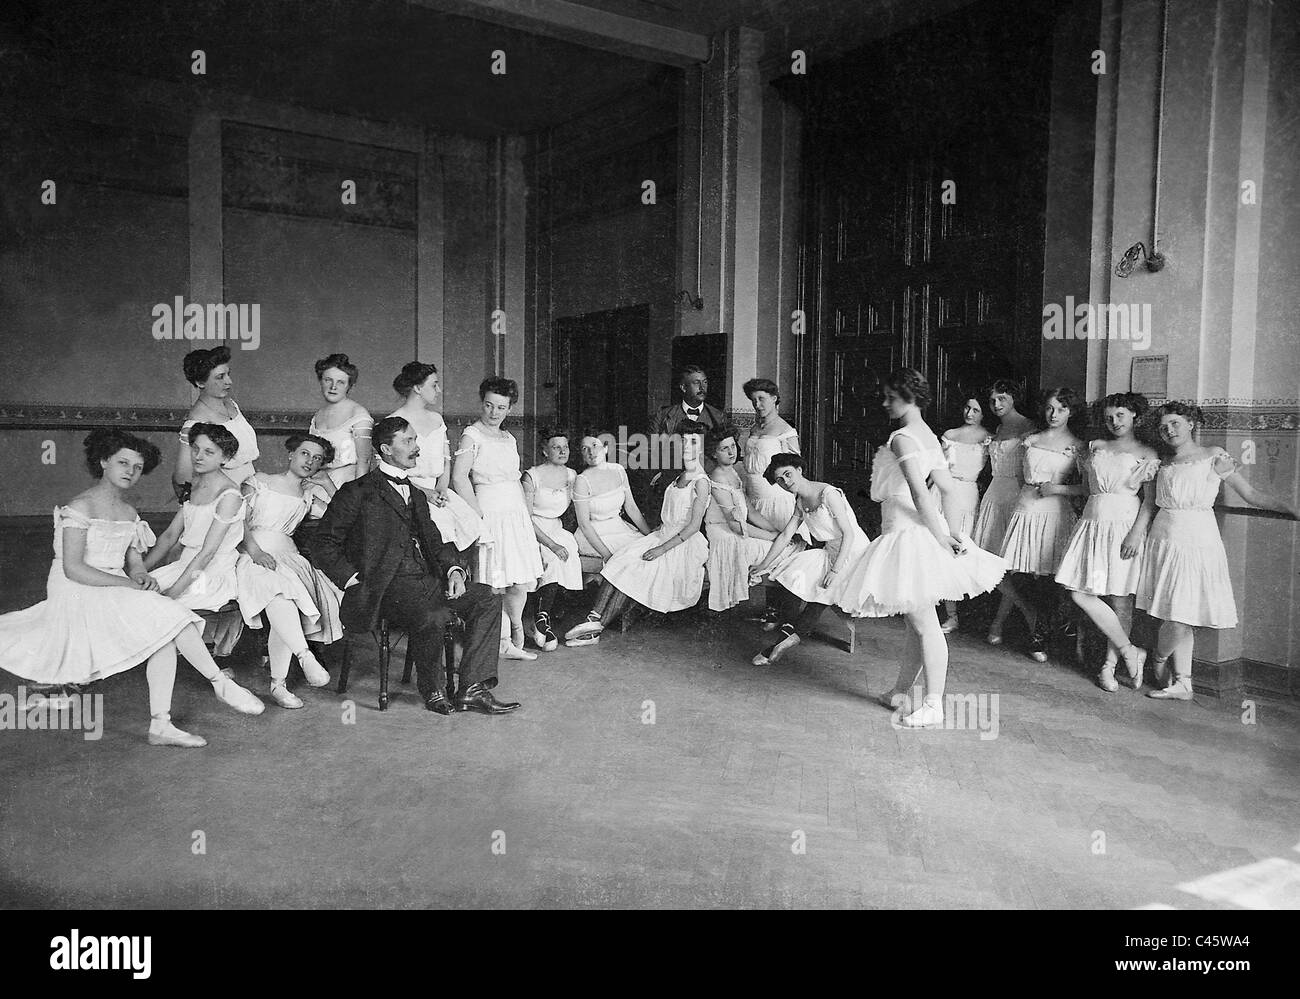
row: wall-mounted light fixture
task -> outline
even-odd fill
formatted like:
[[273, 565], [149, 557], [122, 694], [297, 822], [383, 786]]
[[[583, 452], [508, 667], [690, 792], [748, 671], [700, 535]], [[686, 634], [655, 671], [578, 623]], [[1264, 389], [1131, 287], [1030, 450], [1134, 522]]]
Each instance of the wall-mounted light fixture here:
[[1130, 247], [1116, 264], [1114, 270], [1116, 277], [1125, 278], [1130, 276], [1139, 257], [1144, 257], [1147, 269], [1153, 273], [1160, 271], [1165, 263], [1165, 257], [1158, 250], [1161, 176], [1162, 169], [1163, 123], [1165, 96], [1165, 73], [1168, 45], [1168, 10], [1169, 0], [1162, 0], [1162, 33], [1159, 72], [1159, 91], [1158, 96], [1151, 250], [1148, 254], [1143, 243], [1139, 242]]
[[1159, 253], [1148, 254], [1143, 243], [1139, 242], [1129, 248], [1115, 266], [1114, 273], [1121, 278], [1126, 278], [1130, 276], [1139, 258], [1144, 258], [1148, 270], [1153, 273], [1161, 270], [1166, 262], [1163, 255]]

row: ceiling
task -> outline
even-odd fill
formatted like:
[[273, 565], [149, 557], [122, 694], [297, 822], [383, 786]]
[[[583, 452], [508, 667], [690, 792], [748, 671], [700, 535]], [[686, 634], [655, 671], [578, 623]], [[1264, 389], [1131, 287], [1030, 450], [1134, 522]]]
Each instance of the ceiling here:
[[[460, 13], [441, 12], [439, 0], [6, 0], [0, 7], [0, 52], [17, 50], [39, 58], [43, 73], [91, 74], [100, 69], [168, 80], [197, 91], [207, 88], [319, 110], [476, 136], [526, 133], [560, 123], [639, 87], [673, 87], [678, 70], [557, 37], [491, 22], [494, 0], [441, 3]], [[579, 5], [705, 37], [734, 24], [764, 30], [770, 59], [796, 46], [806, 49], [810, 61], [827, 59], [876, 37], [969, 4], [974, 0], [577, 0]], [[203, 48], [208, 65], [205, 78], [190, 73], [190, 52]], [[490, 73], [491, 52], [506, 52], [505, 76]]]
[[[393, 0], [317, 0], [287, 3], [264, 0], [6, 0], [0, 7], [0, 48], [33, 54], [56, 73], [93, 73], [97, 68], [172, 81], [194, 89], [212, 87], [242, 95], [375, 120], [433, 127], [441, 131], [478, 136], [529, 132], [570, 118], [634, 88], [665, 82], [675, 71], [659, 65]], [[207, 77], [195, 77], [190, 70], [190, 52], [205, 50]], [[492, 51], [506, 52], [506, 74], [490, 73]]]

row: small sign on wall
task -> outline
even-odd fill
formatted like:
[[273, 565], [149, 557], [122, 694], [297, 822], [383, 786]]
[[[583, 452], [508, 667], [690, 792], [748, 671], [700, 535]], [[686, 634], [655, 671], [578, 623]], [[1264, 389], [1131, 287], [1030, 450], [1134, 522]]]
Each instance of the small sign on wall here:
[[1150, 356], [1133, 357], [1131, 364], [1131, 392], [1143, 394], [1152, 404], [1162, 402], [1168, 398], [1168, 355], [1154, 355]]

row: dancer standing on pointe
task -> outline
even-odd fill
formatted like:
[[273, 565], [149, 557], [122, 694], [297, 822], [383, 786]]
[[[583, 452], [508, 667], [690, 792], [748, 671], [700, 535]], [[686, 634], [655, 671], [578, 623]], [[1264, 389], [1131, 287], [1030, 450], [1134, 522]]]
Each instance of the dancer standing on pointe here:
[[[1137, 589], [1136, 606], [1161, 621], [1152, 668], [1158, 686], [1146, 696], [1161, 699], [1189, 700], [1193, 697], [1192, 670], [1194, 628], [1235, 629], [1237, 616], [1225, 550], [1213, 509], [1221, 481], [1228, 485], [1249, 504], [1299, 519], [1297, 508], [1249, 485], [1226, 450], [1196, 444], [1195, 433], [1205, 420], [1199, 407], [1174, 401], [1159, 408], [1159, 435], [1170, 453], [1156, 475], [1156, 501], [1158, 512], [1147, 535]], [[1167, 662], [1172, 658], [1173, 678], [1167, 675]]]
[[1140, 572], [1144, 542], [1155, 508], [1154, 478], [1160, 465], [1156, 451], [1134, 438], [1134, 424], [1148, 410], [1145, 398], [1139, 394], [1120, 393], [1107, 396], [1103, 402], [1103, 420], [1109, 438], [1092, 440], [1080, 462], [1087, 482], [1065, 487], [1065, 494], [1088, 494], [1088, 501], [1069, 541], [1055, 578], [1107, 638], [1108, 649], [1096, 682], [1109, 693], [1118, 690], [1115, 672], [1120, 655], [1135, 689], [1141, 688], [1145, 652], [1130, 640], [1133, 604]]
[[545, 568], [539, 585], [532, 637], [536, 645], [544, 651], [553, 651], [559, 645], [552, 626], [552, 613], [560, 590], [579, 591], [583, 590], [582, 573], [577, 538], [561, 526], [561, 518], [572, 502], [577, 473], [569, 467], [569, 435], [563, 428], [551, 427], [543, 430], [539, 436], [545, 462], [529, 469], [523, 476], [523, 488]]
[[484, 519], [483, 539], [491, 543], [480, 547], [478, 580], [504, 593], [503, 603], [509, 622], [510, 638], [502, 640], [502, 654], [508, 659], [535, 660], [537, 654], [526, 651], [522, 615], [528, 592], [535, 590], [544, 570], [539, 547], [521, 485], [521, 463], [517, 440], [501, 427], [518, 397], [518, 387], [513, 380], [491, 376], [480, 383], [481, 417], [463, 431], [453, 467], [452, 482], [456, 492]]
[[705, 454], [715, 463], [711, 474], [711, 501], [705, 512], [705, 533], [710, 548], [706, 572], [709, 582], [709, 608], [715, 611], [726, 610], [748, 600], [750, 593], [749, 577], [751, 568], [763, 559], [777, 533], [756, 524], [747, 503], [744, 486], [735, 468], [738, 456], [737, 444], [730, 428], [709, 430], [705, 438]]
[[979, 548], [965, 535], [952, 536], [929, 484], [946, 494], [953, 488], [943, 447], [921, 417], [931, 398], [928, 383], [917, 370], [903, 367], [892, 372], [885, 382], [884, 406], [892, 419], [901, 423], [877, 453], [872, 466], [871, 498], [882, 503], [882, 534], [845, 568], [838, 602], [850, 615], [868, 617], [905, 616], [906, 637], [899, 675], [892, 691], [881, 699], [899, 714], [908, 707], [908, 694], [919, 674], [924, 676], [924, 699], [900, 720], [903, 728], [941, 727], [948, 660], [948, 646], [935, 609], [942, 600], [959, 600], [992, 590], [1007, 570], [1003, 559]]
[[394, 391], [405, 400], [400, 409], [388, 415], [405, 419], [417, 433], [416, 464], [408, 476], [409, 480], [423, 491], [429, 502], [429, 514], [443, 538], [452, 541], [460, 552], [481, 539], [483, 528], [482, 518], [450, 486], [451, 470], [450, 451], [446, 424], [442, 416], [435, 408], [442, 395], [439, 375], [434, 365], [414, 361], [406, 364], [392, 382]]
[[[964, 400], [962, 412], [963, 425], [945, 431], [940, 440], [948, 462], [952, 487], [942, 498], [943, 513], [953, 536], [970, 537], [978, 515], [980, 500], [977, 481], [988, 461], [988, 444], [991, 434], [983, 425], [984, 409], [977, 397], [971, 396]], [[956, 601], [945, 601], [946, 617], [941, 627], [944, 633], [955, 632], [959, 626]]]
[[709, 546], [700, 530], [710, 494], [709, 480], [701, 464], [705, 427], [696, 423], [681, 423], [671, 436], [680, 436], [683, 470], [666, 489], [661, 509], [661, 525], [654, 532], [620, 549], [601, 570], [604, 581], [588, 619], [566, 633], [566, 639], [583, 640], [596, 638], [617, 619], [630, 600], [663, 614], [691, 608], [700, 600]]
[[[1023, 481], [1023, 437], [1038, 430], [1033, 421], [1021, 414], [1017, 408], [1022, 391], [1018, 383], [1002, 378], [991, 384], [988, 395], [989, 409], [999, 421], [997, 432], [986, 442], [993, 477], [981, 500], [971, 539], [980, 549], [996, 554], [1001, 553], [1009, 521], [1019, 499]], [[1015, 593], [1008, 594], [1003, 592], [986, 640], [991, 645], [1002, 645], [1002, 629], [1013, 607], [1020, 610], [1032, 635], [1037, 623], [1031, 607], [1018, 599]]]
[[155, 540], [149, 526], [126, 501], [126, 494], [162, 460], [158, 449], [150, 442], [115, 429], [93, 430], [84, 440], [86, 466], [97, 483], [54, 511], [54, 556], [48, 577], [46, 601], [0, 617], [0, 668], [29, 681], [50, 685], [81, 684], [103, 679], [145, 662], [151, 718], [147, 740], [152, 745], [198, 748], [207, 741], [172, 725], [170, 714], [178, 650], [212, 685], [217, 698], [243, 713], [257, 715], [265, 709], [261, 700], [220, 672], [203, 642], [199, 616], [159, 593], [159, 584], [147, 573], [141, 556]]

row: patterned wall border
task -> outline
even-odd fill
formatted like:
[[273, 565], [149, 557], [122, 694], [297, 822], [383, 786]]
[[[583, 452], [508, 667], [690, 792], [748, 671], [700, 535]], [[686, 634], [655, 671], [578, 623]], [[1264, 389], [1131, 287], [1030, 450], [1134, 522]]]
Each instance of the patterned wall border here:
[[1200, 405], [1206, 417], [1204, 429], [1213, 432], [1244, 432], [1274, 434], [1300, 434], [1300, 406], [1293, 401], [1288, 405], [1280, 405], [1271, 402], [1255, 405], [1223, 405], [1216, 400]]
[[[87, 429], [99, 426], [122, 426], [141, 431], [175, 430], [184, 422], [189, 407], [123, 406], [89, 406], [74, 404], [0, 403], [0, 429], [19, 430]], [[1247, 432], [1277, 434], [1300, 434], [1300, 403], [1295, 400], [1269, 400], [1249, 405], [1239, 404], [1225, 405], [1218, 399], [1200, 404], [1206, 416], [1205, 429], [1212, 432]], [[247, 410], [246, 416], [258, 432], [283, 433], [306, 428], [312, 416], [311, 411], [279, 411]], [[752, 410], [725, 410], [726, 418], [739, 429], [752, 429], [756, 420]], [[444, 413], [448, 426], [463, 427], [477, 419], [478, 413]], [[536, 419], [529, 413], [510, 417], [510, 423], [531, 433]]]
[[[119, 426], [138, 431], [177, 431], [186, 418], [190, 407], [120, 406], [89, 406], [74, 404], [0, 404], [0, 429], [17, 430], [73, 430], [107, 426]], [[312, 418], [312, 411], [265, 411], [245, 410], [245, 416], [258, 432], [286, 433], [306, 428]]]

